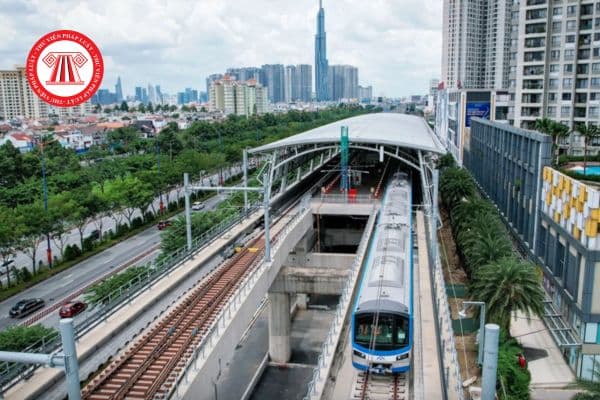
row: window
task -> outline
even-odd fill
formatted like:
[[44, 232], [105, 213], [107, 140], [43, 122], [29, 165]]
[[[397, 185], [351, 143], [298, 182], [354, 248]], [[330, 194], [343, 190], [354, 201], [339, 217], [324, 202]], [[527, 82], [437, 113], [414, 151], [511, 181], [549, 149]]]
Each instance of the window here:
[[565, 38], [565, 42], [568, 43], [575, 43], [576, 39], [576, 36], [574, 35], [566, 35]]
[[[561, 117], [566, 118], [570, 117], [571, 111], [571, 107], [569, 106], [562, 106], [561, 109]], [[556, 276], [557, 276], [556, 272], [555, 275]], [[562, 272], [561, 273], [562, 275]]]
[[597, 48], [593, 48], [592, 54], [593, 58], [599, 58], [600, 56], [600, 48], [596, 47]]
[[592, 73], [600, 73], [600, 63], [592, 63]]
[[600, 108], [598, 107], [590, 107], [589, 110], [588, 117], [592, 118], [596, 118], [600, 117]]
[[564, 64], [564, 73], [572, 74], [573, 72], [573, 64]]
[[554, 89], [558, 88], [558, 79], [549, 79], [549, 88], [554, 88]]
[[527, 24], [525, 30], [527, 34], [536, 33], [545, 33], [546, 31], [546, 24], [544, 23], [537, 23], [535, 24]]
[[563, 8], [561, 7], [554, 7], [552, 13], [554, 15], [562, 15]]
[[556, 268], [553, 275], [557, 277], [557, 278], [562, 279], [564, 270], [565, 256], [565, 248], [563, 244], [559, 241], [557, 247], [557, 253]]
[[548, 106], [547, 109], [547, 113], [548, 117], [554, 117], [556, 114], [557, 109], [556, 106]]
[[576, 29], [576, 21], [574, 20], [568, 20], [566, 24], [566, 30], [569, 31], [575, 31]]
[[[560, 21], [556, 21], [552, 23], [552, 32], [561, 32], [561, 29], [562, 25]], [[543, 24], [544, 26], [544, 30], [541, 32], [525, 32], [528, 33], [545, 33], [545, 24]]]
[[556, 61], [560, 60], [560, 50], [552, 50], [551, 53], [550, 57], [552, 61]]
[[376, 330], [373, 321], [373, 314], [367, 315], [359, 315], [356, 317], [355, 330], [355, 339], [357, 343], [365, 347], [370, 347], [373, 333], [375, 336], [375, 350], [390, 350], [399, 348], [408, 344], [409, 334], [409, 321], [406, 317], [381, 314], [380, 313]]
[[570, 16], [574, 16], [576, 14], [577, 10], [577, 6], [573, 5], [569, 6], [567, 6], [567, 15]]
[[591, 87], [595, 87], [596, 88], [600, 87], [600, 78], [591, 78], [590, 83], [591, 81]]
[[559, 72], [560, 65], [558, 64], [551, 64], [549, 67], [549, 72], [553, 73], [554, 72]]
[[548, 101], [551, 102], [556, 102], [557, 98], [557, 94], [555, 92], [552, 92], [548, 93]]
[[569, 92], [564, 92], [563, 94], [562, 92], [562, 97], [561, 97], [563, 101], [570, 101], [571, 99], [571, 93]]
[[600, 92], [591, 92], [589, 95], [590, 102], [591, 101], [596, 101], [600, 100]]
[[584, 343], [596, 343], [597, 339], [598, 329], [598, 324], [596, 323], [586, 323], [585, 326], [585, 330]]
[[573, 60], [575, 55], [575, 50], [573, 49], [566, 49], [564, 55], [564, 60]]
[[561, 43], [560, 36], [552, 36], [552, 42], [551, 40], [552, 46], [556, 47], [560, 46]]
[[573, 79], [571, 78], [564, 78], [562, 84], [563, 88], [571, 88], [573, 84]]

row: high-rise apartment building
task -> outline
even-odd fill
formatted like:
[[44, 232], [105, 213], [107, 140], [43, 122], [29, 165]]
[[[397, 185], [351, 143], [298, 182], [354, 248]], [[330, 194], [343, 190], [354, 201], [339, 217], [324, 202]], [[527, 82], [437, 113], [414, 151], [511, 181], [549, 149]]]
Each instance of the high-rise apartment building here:
[[212, 83], [213, 82], [218, 80], [223, 79], [224, 75], [222, 74], [210, 74], [206, 79], [206, 92], [209, 93], [210, 93], [210, 87]]
[[261, 66], [261, 77], [260, 81], [262, 85], [267, 87], [269, 99], [272, 103], [277, 103], [285, 101], [285, 72], [283, 64], [270, 64]]
[[258, 82], [260, 81], [260, 77], [261, 69], [256, 67], [244, 67], [242, 68], [228, 68], [226, 73], [233, 79], [238, 81], [245, 82], [249, 80], [254, 79]]
[[223, 79], [212, 82], [209, 91], [209, 107], [211, 111], [221, 111], [228, 116], [230, 114], [243, 115], [264, 114], [267, 110], [267, 98], [268, 96], [267, 89], [261, 85], [254, 79], [244, 82], [235, 81], [232, 77], [225, 75]]
[[358, 88], [358, 98], [362, 101], [368, 101], [373, 98], [372, 86], [370, 86], [364, 87], [359, 85]]
[[330, 86], [328, 80], [329, 69], [326, 51], [326, 38], [324, 14], [324, 10], [322, 6], [322, 0], [319, 0], [319, 9], [317, 17], [317, 33], [315, 37], [315, 88], [317, 101], [325, 101], [330, 99], [328, 91]]
[[600, 120], [600, 2], [587, 0], [565, 1], [536, 0], [521, 2], [518, 9], [515, 13], [518, 17], [518, 32], [519, 40], [515, 42], [515, 59], [511, 83], [514, 90], [514, 125], [526, 128], [534, 128], [536, 119], [546, 117], [559, 121], [572, 128], [583, 123], [599, 124]]
[[289, 103], [297, 99], [298, 95], [298, 89], [295, 84], [297, 80], [296, 71], [296, 67], [292, 65], [285, 66], [284, 89], [284, 102]]
[[512, 0], [444, 0], [443, 11], [444, 15], [442, 69], [442, 80], [447, 87], [503, 89], [507, 87], [509, 70], [511, 37], [511, 20]]
[[348, 65], [331, 65], [329, 68], [328, 78], [329, 76], [329, 95], [331, 100], [337, 101], [343, 99], [358, 99], [358, 68]]
[[294, 99], [304, 102], [310, 102], [312, 95], [312, 66], [307, 64], [301, 64], [296, 66], [296, 82], [297, 88], [298, 98]]

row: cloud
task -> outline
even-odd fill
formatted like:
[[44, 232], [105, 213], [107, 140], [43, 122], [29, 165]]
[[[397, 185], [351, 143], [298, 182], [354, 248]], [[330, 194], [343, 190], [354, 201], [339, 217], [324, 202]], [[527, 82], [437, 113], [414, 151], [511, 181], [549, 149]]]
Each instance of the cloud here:
[[[301, 63], [314, 64], [314, 40], [318, 2], [314, 0], [287, 1], [275, 0], [176, 0], [166, 2], [162, 0], [110, 0], [83, 2], [72, 0], [32, 0], [19, 2], [0, 0], [0, 68], [11, 68], [16, 64], [23, 64], [31, 45], [44, 33], [58, 29], [75, 29], [87, 34], [99, 45], [106, 60], [104, 87], [112, 87], [120, 75], [126, 92], [131, 93], [136, 85], [160, 84], [164, 91], [174, 93], [188, 87], [205, 90], [205, 76], [235, 66], [258, 66], [268, 63], [296, 64]], [[399, 96], [426, 92], [429, 79], [440, 75], [442, 0], [324, 0], [329, 64], [351, 64], [359, 67], [359, 84], [373, 85], [375, 94]]]

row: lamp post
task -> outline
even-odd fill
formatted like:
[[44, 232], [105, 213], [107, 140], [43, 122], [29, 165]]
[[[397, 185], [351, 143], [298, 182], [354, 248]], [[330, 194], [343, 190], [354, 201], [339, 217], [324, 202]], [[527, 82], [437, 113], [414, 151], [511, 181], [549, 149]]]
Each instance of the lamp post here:
[[[46, 174], [45, 158], [44, 153], [44, 149], [45, 143], [41, 142], [40, 146], [41, 150], [41, 164], [42, 168], [43, 188], [43, 197], [45, 213], [47, 218], [49, 218], [48, 201], [48, 194]], [[52, 253], [50, 239], [50, 232], [48, 231], [46, 232], [47, 244], [47, 259], [49, 268], [52, 268]], [[35, 264], [33, 267], [35, 273]]]
[[158, 135], [157, 133], [156, 142], [157, 166], [157, 170], [159, 179], [160, 180], [159, 187], [159, 214], [162, 215], [164, 210], [164, 206], [162, 192], [162, 182], [160, 174], [160, 148], [158, 139]]
[[463, 301], [463, 309], [458, 313], [460, 318], [462, 319], [466, 317], [466, 307], [471, 306], [480, 306], [481, 310], [479, 317], [480, 320], [478, 334], [478, 363], [480, 366], [483, 365], [484, 359], [484, 347], [485, 337], [484, 333], [485, 317], [485, 312], [486, 306], [485, 302], [477, 301]]

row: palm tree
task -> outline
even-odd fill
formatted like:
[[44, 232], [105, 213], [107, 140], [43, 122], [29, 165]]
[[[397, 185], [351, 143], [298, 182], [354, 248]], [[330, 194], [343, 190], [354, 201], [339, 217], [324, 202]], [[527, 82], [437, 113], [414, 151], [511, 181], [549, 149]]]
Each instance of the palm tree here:
[[507, 332], [510, 332], [511, 315], [513, 311], [523, 311], [528, 317], [532, 314], [543, 315], [544, 307], [544, 293], [541, 287], [539, 275], [532, 264], [520, 261], [513, 257], [506, 257], [479, 268], [475, 273], [469, 289], [470, 297], [486, 303], [486, 314], [489, 320], [496, 323]]
[[585, 125], [587, 124], [579, 124], [576, 129], [580, 136], [582, 136], [584, 140], [584, 175], [586, 174], [587, 166], [587, 149], [588, 145], [592, 142], [594, 138], [600, 136], [600, 131], [597, 126], [591, 124]]
[[450, 210], [460, 202], [464, 198], [472, 196], [476, 190], [475, 186], [471, 177], [467, 171], [461, 168], [448, 168], [443, 172], [440, 182], [440, 190], [447, 206]]
[[535, 122], [535, 127], [538, 131], [549, 135], [551, 131], [551, 127], [553, 123], [554, 122], [550, 119], [546, 117], [538, 119]]
[[553, 142], [553, 148], [555, 153], [556, 159], [555, 164], [558, 165], [559, 163], [559, 154], [558, 139], [568, 136], [569, 132], [569, 127], [561, 123], [555, 122], [553, 121], [550, 126], [550, 130], [549, 134], [552, 136]]

